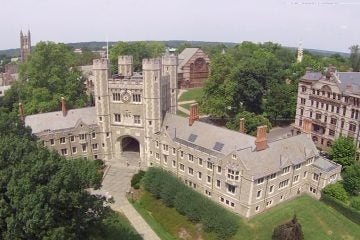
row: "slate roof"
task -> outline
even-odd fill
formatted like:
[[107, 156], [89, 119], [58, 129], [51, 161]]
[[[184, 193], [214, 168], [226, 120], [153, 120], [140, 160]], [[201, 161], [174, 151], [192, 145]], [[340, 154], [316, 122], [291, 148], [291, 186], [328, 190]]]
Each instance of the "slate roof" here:
[[83, 108], [68, 110], [67, 114], [64, 118], [62, 111], [60, 111], [30, 115], [25, 117], [25, 126], [31, 127], [34, 134], [40, 133], [44, 131], [53, 131], [72, 128], [76, 126], [76, 125], [80, 120], [88, 125], [96, 125], [97, 123], [96, 112], [95, 107], [86, 107], [88, 108]]
[[[189, 126], [189, 120], [186, 118], [178, 116], [173, 114], [167, 113], [164, 119], [163, 126], [163, 131], [167, 125], [170, 137], [175, 141], [192, 147], [208, 153], [215, 156], [222, 156], [230, 154], [231, 152], [240, 148], [255, 147], [255, 137], [224, 128], [219, 127], [209, 124], [198, 121], [195, 121], [192, 126]], [[196, 139], [194, 141], [190, 141], [191, 134], [196, 135]], [[220, 145], [215, 146], [217, 142], [220, 143]], [[221, 143], [224, 145], [220, 148]]]
[[347, 91], [351, 92], [358, 93], [360, 92], [360, 72], [337, 72], [336, 75], [339, 81], [339, 87], [340, 87], [342, 91]]
[[299, 164], [306, 161], [308, 158], [317, 156], [319, 155], [315, 145], [309, 137], [304, 134], [300, 134], [302, 135], [297, 135], [287, 138], [268, 143], [268, 148], [264, 150], [260, 151], [256, 151], [253, 149], [246, 149], [238, 152], [238, 157], [244, 164], [247, 169], [249, 169], [249, 173], [256, 179], [281, 171], [285, 167]]
[[338, 168], [340, 165], [335, 163], [335, 162], [330, 161], [325, 158], [321, 157], [320, 157], [316, 159], [313, 165], [315, 167], [325, 172], [329, 172], [333, 170], [334, 169]]
[[[196, 120], [193, 125], [189, 126], [189, 122], [187, 118], [167, 113], [164, 119], [162, 131], [166, 130], [174, 141], [204, 152], [217, 157], [221, 158], [230, 154], [236, 149], [238, 160], [242, 162], [250, 175], [256, 179], [281, 171], [284, 167], [296, 165], [304, 162], [311, 157], [319, 158], [319, 153], [313, 141], [305, 134], [298, 135], [278, 140], [272, 142], [268, 142], [268, 146], [265, 150], [259, 151], [255, 151], [255, 137], [205, 123]], [[330, 161], [323, 158], [316, 163], [324, 170], [329, 169], [327, 166], [332, 166]], [[217, 142], [224, 144], [219, 152], [213, 149]], [[193, 142], [194, 136], [196, 134], [196, 138]]]
[[178, 56], [179, 63], [178, 68], [178, 72], [182, 72], [182, 68], [191, 58], [199, 49], [200, 48], [185, 48]]
[[304, 76], [303, 75], [302, 79], [307, 80], [313, 81], [320, 80], [322, 78], [323, 74], [320, 72], [306, 72]]

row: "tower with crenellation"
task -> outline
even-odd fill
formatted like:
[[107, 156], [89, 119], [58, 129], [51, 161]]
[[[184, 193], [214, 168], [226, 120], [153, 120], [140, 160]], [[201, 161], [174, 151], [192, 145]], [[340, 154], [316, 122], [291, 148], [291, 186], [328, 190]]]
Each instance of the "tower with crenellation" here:
[[142, 59], [142, 72], [133, 72], [133, 60], [132, 56], [118, 56], [118, 74], [110, 74], [110, 68], [108, 59], [98, 59], [93, 61], [93, 68], [95, 79], [95, 103], [97, 116], [101, 131], [103, 141], [104, 159], [108, 161], [128, 161], [129, 158], [124, 157], [126, 154], [138, 152], [140, 159], [138, 164], [142, 166], [147, 166], [150, 155], [150, 148], [151, 136], [160, 131], [166, 112], [176, 113], [177, 79], [177, 56], [173, 55], [166, 55], [161, 58], [147, 59]]
[[20, 31], [20, 60], [21, 62], [25, 62], [27, 59], [31, 51], [31, 36], [30, 31], [29, 29], [27, 35]]

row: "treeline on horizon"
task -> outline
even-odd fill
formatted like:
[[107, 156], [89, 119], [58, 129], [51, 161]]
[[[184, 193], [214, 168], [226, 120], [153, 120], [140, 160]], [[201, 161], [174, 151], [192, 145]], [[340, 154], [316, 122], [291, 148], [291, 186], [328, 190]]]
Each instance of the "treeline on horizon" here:
[[[130, 43], [139, 42], [156, 42], [163, 43], [166, 47], [173, 48], [177, 48], [182, 45], [185, 45], [195, 47], [203, 47], [210, 46], [223, 45], [227, 48], [232, 48], [241, 43], [241, 42], [237, 43], [233, 42], [218, 42], [198, 41], [176, 40], [169, 40], [165, 41], [126, 41]], [[86, 42], [66, 43], [65, 45], [69, 46], [75, 49], [81, 48], [79, 49], [100, 50], [105, 50], [103, 47], [107, 45], [107, 41], [89, 41], [91, 42]], [[335, 54], [339, 54], [343, 57], [349, 57], [351, 53], [332, 51], [316, 49], [306, 49], [304, 50], [315, 55], [326, 56], [330, 56]], [[20, 51], [18, 47], [13, 49], [8, 49], [0, 50], [0, 56], [15, 57], [20, 56]], [[112, 46], [119, 42], [111, 41], [108, 46]], [[296, 50], [296, 47], [291, 47], [283, 46], [290, 49]]]

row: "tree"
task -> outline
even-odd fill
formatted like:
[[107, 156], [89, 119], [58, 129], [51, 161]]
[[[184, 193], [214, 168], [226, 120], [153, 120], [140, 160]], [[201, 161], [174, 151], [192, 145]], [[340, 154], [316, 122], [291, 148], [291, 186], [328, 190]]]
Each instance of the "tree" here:
[[142, 71], [142, 60], [146, 58], [151, 58], [160, 57], [165, 51], [165, 45], [161, 42], [147, 42], [139, 41], [137, 42], [119, 42], [115, 45], [110, 48], [110, 59], [112, 66], [113, 72], [117, 72], [118, 64], [118, 55], [133, 55], [133, 65], [134, 71]]
[[353, 139], [349, 137], [339, 137], [339, 138], [335, 140], [330, 150], [330, 155], [331, 159], [340, 164], [345, 168], [348, 166], [352, 165], [355, 161], [355, 159], [356, 147]]
[[245, 111], [238, 113], [235, 118], [235, 120], [229, 121], [226, 126], [231, 129], [239, 131], [239, 127], [240, 119], [243, 118], [245, 119], [245, 127], [246, 133], [255, 136], [257, 131], [257, 127], [259, 126], [266, 125], [270, 130], [271, 128], [271, 124], [268, 119], [260, 115], [256, 115], [255, 113]]
[[350, 60], [351, 66], [353, 70], [353, 71], [358, 72], [360, 71], [360, 50], [359, 45], [354, 45], [350, 47]]
[[80, 159], [67, 160], [54, 151], [50, 152], [49, 150], [37, 143], [36, 139], [31, 134], [30, 129], [24, 128], [15, 113], [9, 113], [1, 110], [0, 115], [0, 204], [0, 239], [88, 239], [91, 229], [96, 228], [106, 215], [108, 208], [104, 206], [104, 199], [99, 196], [91, 195], [86, 189], [100, 187], [102, 178], [97, 162]]
[[272, 120], [276, 120], [280, 118], [285, 119], [292, 119], [295, 117], [296, 107], [296, 99], [297, 93], [296, 95], [297, 88], [294, 84], [292, 85], [283, 83], [281, 84], [274, 84], [270, 87], [266, 96], [265, 102], [264, 106], [266, 115]]
[[344, 181], [343, 183], [345, 190], [349, 193], [353, 195], [360, 195], [360, 164], [358, 163], [356, 163], [352, 165], [347, 167], [344, 171], [342, 175]]
[[349, 200], [349, 199], [348, 195], [343, 186], [340, 182], [338, 182], [334, 184], [331, 184], [325, 187], [322, 191], [325, 194], [335, 198], [345, 203]]
[[296, 215], [295, 215], [291, 221], [282, 225], [279, 226], [274, 229], [272, 237], [273, 240], [303, 240], [304, 238], [303, 231], [302, 233], [302, 228], [300, 224], [297, 220]]
[[25, 114], [32, 114], [42, 112], [54, 111], [59, 109], [59, 102], [61, 97], [65, 97], [68, 108], [82, 107], [86, 105], [87, 99], [80, 73], [75, 66], [75, 56], [71, 49], [64, 44], [57, 44], [50, 42], [41, 42], [36, 45], [34, 50], [26, 63], [20, 65], [20, 77], [22, 81], [16, 83], [10, 90], [6, 92], [4, 102], [6, 106], [13, 110], [17, 110], [17, 104], [20, 99], [24, 105]]
[[100, 58], [100, 55], [97, 53], [92, 52], [90, 49], [86, 48], [81, 48], [82, 52], [80, 54], [76, 54], [76, 65], [80, 66], [87, 65], [92, 65], [94, 59]]

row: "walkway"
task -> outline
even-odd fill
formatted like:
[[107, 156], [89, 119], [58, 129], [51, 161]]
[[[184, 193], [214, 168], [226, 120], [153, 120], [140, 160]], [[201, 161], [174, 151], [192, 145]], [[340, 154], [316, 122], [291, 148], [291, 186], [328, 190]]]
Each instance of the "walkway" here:
[[138, 233], [142, 236], [144, 240], [161, 240], [145, 221], [138, 213], [128, 201], [126, 197], [126, 193], [130, 188], [130, 184], [131, 178], [137, 171], [137, 167], [131, 166], [128, 167], [124, 164], [116, 163], [111, 165], [107, 172], [103, 181], [103, 186], [101, 190], [97, 190], [99, 194], [110, 195], [114, 198], [115, 202], [111, 205], [112, 209], [123, 213], [127, 217]]

